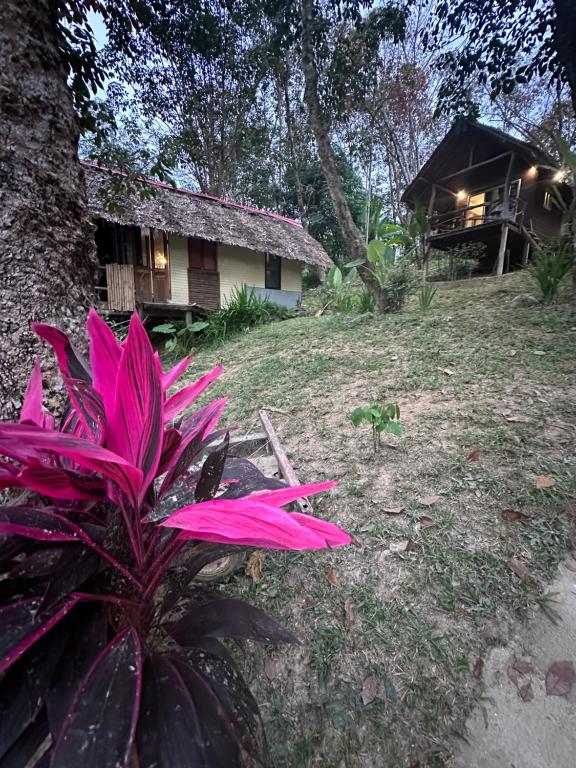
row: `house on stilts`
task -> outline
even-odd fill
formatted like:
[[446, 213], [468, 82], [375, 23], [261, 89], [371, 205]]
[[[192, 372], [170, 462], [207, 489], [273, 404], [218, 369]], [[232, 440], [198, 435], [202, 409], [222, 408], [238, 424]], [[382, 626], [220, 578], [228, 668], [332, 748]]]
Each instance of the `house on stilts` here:
[[515, 138], [499, 130], [471, 120], [458, 120], [440, 143], [403, 194], [402, 200], [413, 210], [420, 209], [427, 213], [426, 249], [445, 251], [467, 243], [482, 243], [486, 246], [478, 268], [479, 273], [503, 274], [527, 263], [532, 248], [541, 242], [560, 236], [562, 228], [562, 209], [557, 203], [557, 192], [566, 197], [567, 192], [563, 184], [564, 173], [555, 161], [534, 145]]

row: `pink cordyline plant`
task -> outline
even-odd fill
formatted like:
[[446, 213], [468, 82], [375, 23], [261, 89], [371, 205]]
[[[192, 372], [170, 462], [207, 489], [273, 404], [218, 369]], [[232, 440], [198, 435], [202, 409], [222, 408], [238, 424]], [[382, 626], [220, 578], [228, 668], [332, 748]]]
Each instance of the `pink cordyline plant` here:
[[[0, 764], [12, 765], [163, 768], [268, 765], [269, 757], [256, 703], [236, 669], [222, 638], [293, 643], [294, 636], [258, 608], [190, 584], [203, 567], [229, 553], [232, 546], [301, 550], [348, 545], [350, 536], [329, 522], [283, 509], [298, 498], [331, 489], [331, 482], [289, 487], [262, 474], [247, 460], [228, 456], [228, 432], [216, 428], [227, 401], [215, 399], [181, 420], [181, 416], [221, 373], [220, 366], [172, 394], [168, 393], [190, 363], [187, 357], [165, 373], [137, 314], [132, 317], [127, 338], [120, 344], [104, 321], [92, 310], [86, 323], [90, 342], [90, 365], [85, 364], [61, 330], [37, 323], [33, 329], [54, 348], [69, 400], [59, 421], [43, 408], [41, 366], [36, 362], [26, 391], [19, 423], [0, 423], [0, 489], [11, 489], [16, 501], [0, 509]], [[170, 571], [178, 554], [186, 565]]]

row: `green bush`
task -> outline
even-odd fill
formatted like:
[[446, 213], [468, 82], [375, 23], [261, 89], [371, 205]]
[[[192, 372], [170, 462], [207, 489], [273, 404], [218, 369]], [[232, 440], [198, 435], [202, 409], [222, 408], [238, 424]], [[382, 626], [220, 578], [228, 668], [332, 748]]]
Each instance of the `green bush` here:
[[379, 280], [384, 299], [383, 304], [383, 312], [396, 312], [402, 309], [410, 295], [414, 292], [416, 285], [416, 273], [411, 263], [405, 258], [400, 258], [398, 261], [388, 267]]
[[437, 289], [432, 286], [428, 283], [424, 283], [421, 288], [419, 292], [418, 297], [419, 306], [420, 310], [424, 312], [428, 310], [431, 306], [436, 293]]
[[187, 325], [175, 323], [165, 323], [152, 329], [153, 333], [167, 334], [170, 336], [165, 345], [168, 351], [187, 354], [194, 345], [199, 343], [214, 344], [221, 344], [231, 336], [245, 331], [252, 327], [279, 320], [283, 320], [293, 316], [293, 312], [264, 298], [256, 296], [253, 289], [243, 286], [239, 288], [234, 288], [226, 306], [210, 312], [204, 320]]
[[529, 266], [528, 271], [540, 290], [544, 302], [553, 302], [557, 296], [561, 282], [570, 270], [575, 266], [574, 245], [569, 240], [561, 240], [548, 243], [540, 247], [535, 258]]

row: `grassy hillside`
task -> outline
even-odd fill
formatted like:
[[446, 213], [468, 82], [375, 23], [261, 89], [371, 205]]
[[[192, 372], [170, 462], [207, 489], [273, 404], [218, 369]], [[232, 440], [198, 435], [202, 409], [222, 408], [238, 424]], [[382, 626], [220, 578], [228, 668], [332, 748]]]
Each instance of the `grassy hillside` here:
[[[351, 531], [359, 546], [322, 553], [266, 553], [259, 584], [241, 573], [225, 589], [240, 592], [296, 630], [302, 642], [300, 648], [251, 649], [242, 663], [262, 708], [278, 766], [423, 768], [450, 765], [450, 745], [473, 701], [482, 694], [481, 658], [489, 646], [505, 642], [512, 624], [533, 609], [554, 609], [545, 587], [557, 563], [574, 544], [574, 477], [576, 312], [568, 302], [550, 308], [510, 309], [510, 298], [526, 288], [523, 276], [480, 287], [439, 291], [433, 310], [423, 316], [415, 307], [395, 316], [302, 318], [259, 328], [214, 351], [203, 351], [194, 359], [194, 374], [223, 359], [226, 372], [210, 395], [229, 395], [228, 422], [248, 432], [257, 427], [257, 408], [271, 406], [285, 412], [270, 414], [302, 481], [337, 479], [337, 491], [314, 502], [315, 512]], [[403, 435], [374, 452], [367, 428], [354, 429], [348, 417], [353, 408], [381, 399], [400, 404]], [[513, 557], [528, 568], [524, 580], [506, 564]]]

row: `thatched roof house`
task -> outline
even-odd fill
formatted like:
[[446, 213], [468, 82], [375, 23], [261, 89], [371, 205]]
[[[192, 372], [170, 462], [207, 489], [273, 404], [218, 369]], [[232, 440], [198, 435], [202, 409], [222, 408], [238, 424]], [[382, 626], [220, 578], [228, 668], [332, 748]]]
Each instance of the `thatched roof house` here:
[[301, 293], [301, 268], [305, 264], [328, 268], [333, 264], [320, 244], [309, 235], [299, 222], [279, 215], [147, 179], [146, 187], [151, 194], [143, 196], [138, 190], [128, 196], [119, 182], [120, 173], [83, 162], [90, 210], [97, 224], [96, 236], [99, 261], [103, 268], [100, 289], [109, 310], [130, 311], [136, 304], [169, 306], [183, 308], [198, 306], [210, 309], [225, 304], [233, 288], [246, 285], [277, 303], [295, 307]]

